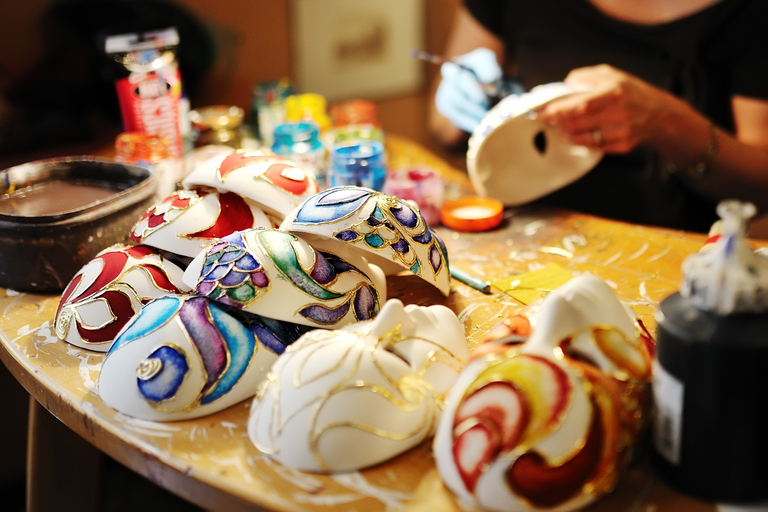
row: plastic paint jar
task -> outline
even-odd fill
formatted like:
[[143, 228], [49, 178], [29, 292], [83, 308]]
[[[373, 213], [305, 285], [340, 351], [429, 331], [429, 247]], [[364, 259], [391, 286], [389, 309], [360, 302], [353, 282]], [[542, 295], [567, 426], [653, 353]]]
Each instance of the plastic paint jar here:
[[379, 119], [376, 105], [373, 101], [358, 99], [354, 99], [343, 102], [334, 104], [329, 108], [329, 113], [333, 126], [338, 127], [353, 125], [372, 125], [380, 128], [381, 124]]
[[387, 172], [384, 147], [381, 142], [372, 140], [363, 140], [350, 143], [335, 144], [331, 152], [327, 178], [328, 187], [345, 186], [351, 185], [369, 188], [379, 191], [383, 189]]
[[252, 134], [260, 141], [263, 146], [272, 147], [274, 130], [277, 126], [286, 122], [285, 103], [286, 98], [293, 95], [293, 88], [288, 78], [283, 78], [279, 80], [262, 81], [254, 84], [249, 119]]
[[326, 177], [326, 150], [320, 141], [318, 126], [312, 122], [293, 122], [282, 124], [276, 127], [274, 133], [274, 141], [272, 145], [272, 151], [293, 161], [303, 169], [314, 174], [320, 187], [324, 188]]
[[288, 96], [285, 100], [285, 116], [287, 121], [311, 121], [317, 124], [322, 133], [331, 126], [331, 121], [327, 113], [327, 102], [324, 96], [314, 93], [305, 93], [301, 94]]
[[385, 193], [416, 204], [425, 220], [432, 226], [440, 222], [439, 211], [444, 199], [444, 186], [442, 178], [435, 170], [427, 168], [405, 168], [389, 171], [384, 188]]

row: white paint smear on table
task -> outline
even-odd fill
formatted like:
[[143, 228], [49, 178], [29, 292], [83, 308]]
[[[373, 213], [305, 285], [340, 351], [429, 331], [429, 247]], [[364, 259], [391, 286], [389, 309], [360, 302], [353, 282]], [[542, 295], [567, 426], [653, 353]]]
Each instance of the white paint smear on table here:
[[483, 306], [483, 304], [473, 304], [468, 306], [463, 310], [459, 312], [457, 316], [460, 322], [463, 324], [468, 320], [473, 311]]
[[586, 237], [582, 234], [569, 234], [563, 238], [561, 243], [566, 250], [574, 254], [576, 245], [584, 248], [587, 244]]
[[308, 473], [304, 473], [293, 470], [275, 462], [267, 456], [263, 456], [262, 459], [280, 478], [303, 490], [313, 493], [320, 492], [324, 487], [322, 481]]
[[22, 338], [39, 332], [43, 339], [35, 344], [44, 345], [56, 342], [59, 339], [51, 332], [49, 320], [39, 326], [32, 328], [27, 324], [21, 327], [16, 331], [17, 337], [11, 340], [11, 341], [15, 342]]
[[638, 251], [628, 257], [627, 261], [630, 261], [637, 258], [643, 254], [648, 248], [649, 244], [646, 242]]
[[234, 431], [234, 430], [239, 428], [241, 426], [237, 424], [232, 422], [227, 421], [223, 421], [219, 423], [221, 424], [221, 426], [226, 429], [231, 437], [236, 437]]
[[604, 261], [602, 264], [607, 266], [619, 259], [622, 255], [623, 253], [624, 252], [620, 251], [619, 252], [615, 254], [611, 257]]
[[298, 503], [302, 503], [315, 505], [330, 506], [353, 502], [365, 498], [359, 494], [336, 494], [332, 495], [318, 494], [294, 494], [292, 500]]
[[400, 492], [373, 485], [359, 472], [334, 474], [333, 479], [337, 482], [349, 488], [379, 500], [386, 506], [387, 510], [398, 510], [404, 508], [404, 502], [413, 498], [411, 493]]
[[668, 253], [671, 251], [671, 246], [667, 246], [664, 250], [657, 254], [653, 256], [650, 256], [647, 261], [652, 262], [662, 258], [663, 257]]
[[211, 461], [220, 465], [237, 469], [244, 480], [249, 484], [255, 482], [246, 463], [241, 456], [234, 456], [226, 458], [220, 458], [213, 455], [209, 457]]
[[652, 299], [648, 296], [647, 292], [647, 288], [646, 281], [642, 281], [639, 286], [639, 294], [642, 299], [646, 301], [649, 305], [653, 303]]
[[169, 424], [135, 418], [126, 415], [122, 413], [118, 413], [114, 417], [115, 421], [119, 421], [123, 423], [125, 428], [135, 433], [152, 437], [171, 439], [175, 433], [181, 430], [180, 427]]
[[80, 377], [83, 379], [83, 384], [87, 390], [96, 392], [96, 381], [91, 376], [94, 372], [97, 378], [101, 368], [101, 361], [94, 364], [89, 363], [90, 355], [81, 353], [76, 356], [80, 359], [80, 363], [78, 369]]
[[55, 334], [49, 321], [45, 321], [42, 325], [37, 328], [37, 335], [43, 338], [35, 342], [37, 346], [42, 346], [47, 345], [53, 343], [57, 343], [59, 340]]

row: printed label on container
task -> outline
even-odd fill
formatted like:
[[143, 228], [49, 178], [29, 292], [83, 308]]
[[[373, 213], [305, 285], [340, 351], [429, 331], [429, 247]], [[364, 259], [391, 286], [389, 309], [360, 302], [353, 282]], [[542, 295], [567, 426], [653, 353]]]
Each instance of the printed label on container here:
[[653, 440], [657, 451], [671, 463], [675, 465], [680, 464], [684, 394], [684, 383], [679, 380], [665, 369], [658, 361], [654, 359], [653, 366], [653, 391], [657, 409], [654, 421]]
[[125, 132], [141, 132], [165, 136], [168, 140], [172, 155], [176, 158], [181, 158], [183, 148], [179, 125], [180, 77], [178, 71], [173, 71], [168, 77], [155, 73], [133, 73], [127, 78], [119, 80], [116, 84]]

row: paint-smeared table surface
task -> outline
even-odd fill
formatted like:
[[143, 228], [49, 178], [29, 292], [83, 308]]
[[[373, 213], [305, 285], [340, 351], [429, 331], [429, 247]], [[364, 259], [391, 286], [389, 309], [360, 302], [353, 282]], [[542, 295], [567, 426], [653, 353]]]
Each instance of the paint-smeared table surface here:
[[[262, 507], [268, 510], [295, 511], [460, 511], [459, 507], [442, 484], [427, 443], [377, 467], [352, 474], [320, 475], [290, 471], [260, 454], [247, 438], [246, 427], [250, 400], [213, 415], [190, 421], [159, 423], [136, 420], [111, 410], [99, 398], [96, 385], [104, 355], [79, 349], [58, 340], [51, 328], [59, 296], [26, 294], [0, 288], [0, 358], [32, 396], [62, 422], [100, 450], [166, 488], [207, 509], [234, 511]], [[471, 235], [438, 228], [448, 248], [451, 265], [491, 281], [555, 263], [575, 274], [592, 273], [609, 283], [621, 299], [630, 305], [652, 331], [656, 328], [652, 313], [661, 299], [679, 288], [681, 262], [704, 245], [705, 235], [632, 225], [571, 213], [521, 209], [506, 212], [502, 225], [491, 231]], [[488, 296], [454, 280], [450, 296], [445, 297], [418, 278], [397, 277], [388, 282], [389, 296], [420, 305], [442, 304], [452, 309], [463, 323], [470, 346], [480, 343], [486, 331], [506, 316], [520, 311], [522, 304], [496, 290]], [[587, 509], [591, 511], [715, 511], [716, 507], [678, 494], [657, 479], [642, 460], [627, 470], [615, 491]], [[439, 169], [447, 178], [449, 197], [468, 190], [467, 177], [407, 140], [390, 137], [388, 144], [391, 166], [426, 165]]]

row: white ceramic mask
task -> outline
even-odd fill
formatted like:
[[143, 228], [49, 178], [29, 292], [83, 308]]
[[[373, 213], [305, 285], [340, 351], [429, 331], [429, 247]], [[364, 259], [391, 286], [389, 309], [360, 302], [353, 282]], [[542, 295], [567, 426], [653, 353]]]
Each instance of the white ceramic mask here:
[[327, 249], [363, 252], [371, 262], [382, 268], [387, 275], [393, 275], [407, 270], [436, 287], [446, 296], [450, 293], [450, 281], [447, 250], [439, 236], [431, 230], [417, 208], [392, 196], [361, 187], [345, 186], [328, 189], [306, 200], [304, 204], [291, 213], [281, 225], [281, 229], [298, 234], [318, 249]]
[[201, 185], [215, 188], [222, 191], [234, 192], [255, 202], [269, 214], [281, 221], [291, 211], [320, 190], [316, 180], [312, 173], [302, 168], [292, 161], [268, 152], [254, 151], [237, 151], [231, 154], [213, 158], [197, 166], [182, 183], [187, 188], [193, 188]]
[[256, 318], [244, 319], [241, 312], [230, 312], [223, 306], [204, 297], [170, 295], [150, 302], [120, 333], [103, 363], [98, 382], [99, 394], [107, 405], [129, 416], [155, 421], [170, 421], [190, 419], [216, 412], [251, 397], [277, 357], [304, 329]]
[[318, 251], [296, 235], [276, 229], [254, 229], [241, 232], [222, 238], [204, 251], [190, 263], [183, 277], [184, 281], [198, 293], [233, 307], [269, 318], [316, 327], [334, 328], [375, 317], [386, 298], [386, 279], [380, 269], [359, 255], [351, 254], [346, 258], [340, 258], [331, 253]]
[[475, 359], [465, 368], [448, 397], [448, 404], [438, 426], [434, 442], [434, 449], [438, 470], [444, 482], [466, 506], [507, 512], [539, 509], [565, 511], [580, 509], [614, 488], [620, 470], [629, 458], [634, 444], [647, 422], [651, 359], [651, 344], [634, 330], [632, 317], [605, 283], [591, 276], [581, 276], [573, 279], [547, 296], [533, 318], [533, 331], [527, 342], [502, 354]]
[[258, 227], [272, 227], [271, 221], [253, 201], [230, 192], [221, 193], [213, 189], [199, 189], [197, 190], [178, 190], [163, 201], [151, 207], [133, 227], [130, 238], [137, 243], [148, 245], [182, 256], [193, 257], [199, 254], [203, 248], [215, 240], [237, 231]]
[[317, 472], [336, 472], [357, 470], [385, 461], [415, 446], [432, 435], [445, 395], [469, 356], [462, 326], [453, 312], [442, 306], [420, 307], [412, 305], [405, 307], [398, 299], [387, 301], [376, 320], [351, 325], [336, 331], [314, 330], [302, 337], [280, 357], [259, 389], [251, 410], [248, 426], [249, 437], [261, 451], [289, 468]]
[[115, 337], [128, 321], [149, 301], [167, 294], [188, 292], [190, 288], [182, 282], [183, 270], [157, 253], [154, 249], [147, 246], [134, 246], [123, 244], [115, 244], [99, 253], [74, 276], [64, 291], [57, 309], [54, 322], [57, 338], [82, 348], [105, 352], [110, 348]]
[[556, 129], [535, 119], [535, 110], [555, 99], [578, 92], [573, 87], [563, 83], [553, 83], [539, 86], [524, 94], [507, 96], [489, 111], [472, 133], [468, 143], [467, 160], [468, 175], [478, 195], [494, 197], [506, 205], [520, 205], [539, 198], [576, 180], [593, 168], [602, 157], [602, 153], [584, 146], [577, 146], [565, 141]]

